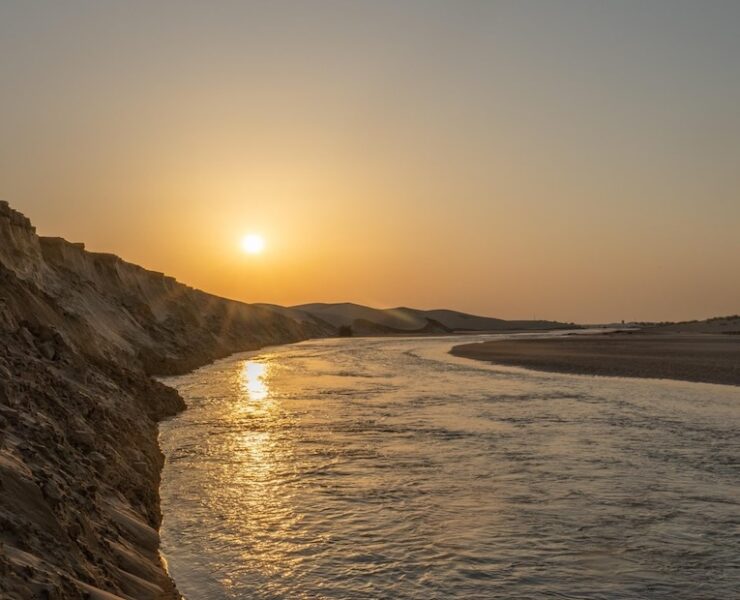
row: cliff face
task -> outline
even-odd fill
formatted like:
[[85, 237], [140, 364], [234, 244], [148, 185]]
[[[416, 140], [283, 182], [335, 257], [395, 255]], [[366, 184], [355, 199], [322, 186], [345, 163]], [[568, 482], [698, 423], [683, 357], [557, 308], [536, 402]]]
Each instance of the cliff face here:
[[113, 255], [87, 252], [82, 245], [38, 236], [28, 219], [0, 201], [0, 598], [177, 598], [177, 593], [162, 567], [158, 553], [159, 477], [163, 459], [157, 444], [157, 421], [184, 408], [177, 393], [153, 380], [150, 375], [182, 372], [233, 352], [333, 333], [321, 322], [298, 322], [266, 306], [254, 306], [222, 299], [188, 287], [171, 278], [128, 263]]

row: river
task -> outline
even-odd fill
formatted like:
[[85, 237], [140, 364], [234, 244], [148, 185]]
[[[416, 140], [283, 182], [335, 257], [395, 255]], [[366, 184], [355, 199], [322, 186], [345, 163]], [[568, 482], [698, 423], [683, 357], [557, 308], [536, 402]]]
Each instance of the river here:
[[230, 357], [186, 375], [162, 380], [180, 391], [189, 408], [161, 425], [160, 443], [167, 458], [162, 481], [162, 549], [171, 574], [187, 600], [263, 599], [636, 598], [737, 598], [740, 588], [740, 390], [729, 386], [543, 373], [485, 364], [447, 354], [453, 345], [497, 336], [320, 339]]

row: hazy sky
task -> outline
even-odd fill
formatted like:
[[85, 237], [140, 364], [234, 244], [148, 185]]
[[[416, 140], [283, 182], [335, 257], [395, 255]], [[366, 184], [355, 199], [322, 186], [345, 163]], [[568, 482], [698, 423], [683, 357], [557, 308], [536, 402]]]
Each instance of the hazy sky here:
[[[42, 235], [59, 235], [177, 277], [182, 281], [231, 298], [287, 304], [348, 300], [380, 306], [449, 307], [507, 318], [547, 318], [577, 321], [698, 318], [740, 312], [740, 5], [739, 1], [621, 0], [471, 2], [393, 1], [136, 2], [0, 0], [0, 196], [32, 219]], [[267, 237], [267, 252], [256, 258], [239, 252], [239, 237], [254, 230]]]

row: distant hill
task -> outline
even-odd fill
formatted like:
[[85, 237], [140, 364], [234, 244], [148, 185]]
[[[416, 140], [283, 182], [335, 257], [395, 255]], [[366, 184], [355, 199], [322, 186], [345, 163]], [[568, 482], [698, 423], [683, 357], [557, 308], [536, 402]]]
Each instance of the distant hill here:
[[420, 316], [413, 310], [404, 308], [388, 309], [378, 309], [351, 303], [339, 303], [333, 304], [313, 303], [291, 307], [292, 310], [297, 310], [314, 316], [336, 327], [345, 326], [352, 326], [355, 321], [362, 320], [381, 326], [401, 330], [413, 330], [423, 328], [426, 324], [426, 319]]
[[387, 326], [363, 319], [356, 319], [351, 326], [352, 333], [355, 335], [367, 336], [376, 335], [397, 335], [420, 334], [446, 334], [454, 332], [439, 322], [432, 319], [427, 319], [425, 325], [421, 327], [413, 329], [400, 329]]
[[698, 320], [670, 323], [651, 324], [644, 329], [657, 332], [707, 333], [705, 334], [740, 334], [740, 315], [730, 315], [728, 316], [716, 317], [704, 320]]
[[326, 321], [311, 313], [295, 307], [285, 307], [278, 305], [266, 303], [253, 303], [251, 306], [261, 307], [282, 315], [300, 323], [305, 324], [319, 325], [324, 330], [330, 330], [336, 326]]
[[314, 303], [290, 307], [284, 310], [293, 311], [285, 315], [298, 320], [300, 314], [304, 320], [309, 314], [323, 323], [327, 323], [335, 327], [351, 326], [354, 332], [363, 335], [401, 333], [446, 333], [468, 331], [496, 331], [571, 328], [571, 324], [548, 321], [533, 321], [527, 320], [511, 321], [490, 317], [479, 316], [446, 309], [424, 310], [402, 307], [387, 309], [379, 309], [352, 303]]

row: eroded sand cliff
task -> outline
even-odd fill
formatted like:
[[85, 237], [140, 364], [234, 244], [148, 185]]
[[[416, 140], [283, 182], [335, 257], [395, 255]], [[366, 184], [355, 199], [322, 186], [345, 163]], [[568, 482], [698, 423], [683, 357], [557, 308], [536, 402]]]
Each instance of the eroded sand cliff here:
[[158, 487], [163, 458], [157, 444], [157, 421], [184, 408], [177, 393], [153, 380], [150, 375], [182, 372], [233, 352], [330, 333], [322, 323], [298, 322], [270, 309], [225, 300], [182, 285], [171, 278], [128, 263], [113, 255], [87, 252], [82, 245], [38, 236], [28, 219], [0, 201], [0, 598], [17, 598], [178, 598], [178, 594], [160, 562], [158, 528], [160, 521]]

